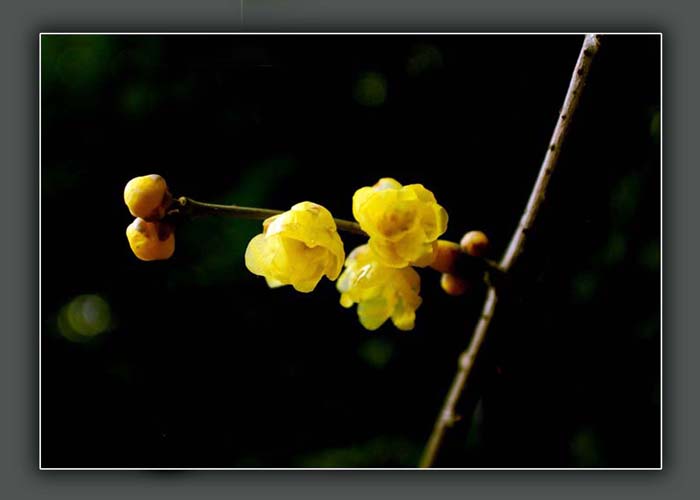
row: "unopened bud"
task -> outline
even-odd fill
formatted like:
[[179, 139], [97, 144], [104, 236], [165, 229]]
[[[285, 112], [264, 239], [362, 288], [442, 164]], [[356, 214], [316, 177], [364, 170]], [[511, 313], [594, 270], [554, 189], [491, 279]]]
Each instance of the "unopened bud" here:
[[489, 249], [489, 241], [487, 236], [482, 231], [470, 231], [463, 236], [460, 243], [461, 248], [468, 254], [474, 257], [482, 257], [486, 255]]

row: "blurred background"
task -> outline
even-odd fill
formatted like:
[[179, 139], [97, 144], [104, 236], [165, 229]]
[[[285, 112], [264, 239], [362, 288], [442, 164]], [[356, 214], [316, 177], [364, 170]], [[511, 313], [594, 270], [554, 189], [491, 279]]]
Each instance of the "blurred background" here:
[[[386, 176], [429, 187], [451, 216], [446, 238], [457, 240], [468, 230], [481, 229], [491, 237], [494, 258], [499, 258], [516, 226], [543, 158], [583, 36], [73, 36], [43, 35], [41, 40], [42, 462], [43, 467], [415, 467], [482, 305], [483, 286], [467, 297], [446, 297], [433, 270], [421, 270], [423, 301], [414, 332], [399, 332], [389, 322], [373, 334], [361, 328], [354, 309], [342, 309], [334, 283], [324, 279], [312, 294], [299, 294], [289, 287], [273, 290], [245, 269], [243, 257], [248, 240], [261, 231], [261, 222], [209, 218], [188, 222], [177, 228], [175, 256], [166, 262], [141, 262], [131, 254], [124, 231], [132, 219], [121, 197], [125, 183], [134, 176], [159, 172], [174, 193], [205, 201], [284, 209], [306, 199], [325, 205], [336, 217], [350, 218], [353, 191]], [[461, 467], [658, 467], [660, 460], [660, 36], [605, 36], [535, 230], [531, 233], [508, 293], [499, 304], [493, 328], [460, 410], [466, 417], [455, 426], [437, 465]], [[363, 238], [343, 235], [347, 253]]]

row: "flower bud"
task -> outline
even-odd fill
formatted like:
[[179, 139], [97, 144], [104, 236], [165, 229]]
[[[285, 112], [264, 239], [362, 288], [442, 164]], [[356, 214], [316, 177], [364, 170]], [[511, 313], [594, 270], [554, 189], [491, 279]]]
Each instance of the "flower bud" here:
[[168, 190], [165, 180], [160, 175], [154, 174], [133, 178], [126, 184], [124, 192], [124, 200], [131, 214], [147, 221], [155, 221], [163, 218], [172, 199], [172, 197]]
[[486, 255], [489, 249], [489, 241], [486, 235], [480, 231], [470, 231], [463, 236], [460, 243], [461, 247], [465, 252], [474, 257], [482, 257]]
[[442, 273], [440, 284], [442, 288], [448, 295], [457, 296], [463, 295], [472, 289], [471, 288], [470, 283], [465, 280], [454, 275], [446, 273]]
[[170, 258], [174, 252], [175, 242], [173, 226], [171, 224], [159, 221], [153, 222], [149, 222], [137, 217], [127, 228], [126, 233], [129, 244], [136, 257], [143, 261], [162, 260]]
[[435, 258], [429, 266], [442, 273], [454, 273], [458, 257], [462, 252], [460, 245], [454, 242], [443, 240], [438, 240], [435, 254]]

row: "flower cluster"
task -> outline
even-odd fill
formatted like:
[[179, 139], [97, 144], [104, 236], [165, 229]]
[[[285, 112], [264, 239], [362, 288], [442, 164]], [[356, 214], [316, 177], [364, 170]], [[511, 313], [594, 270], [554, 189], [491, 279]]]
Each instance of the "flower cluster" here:
[[347, 308], [357, 303], [357, 314], [362, 325], [369, 330], [376, 330], [390, 317], [396, 327], [402, 330], [414, 329], [416, 311], [422, 301], [419, 295], [420, 285], [420, 276], [411, 266], [423, 267], [431, 264], [437, 256], [438, 238], [446, 231], [448, 217], [444, 208], [438, 204], [433, 194], [420, 184], [402, 185], [393, 178], [382, 178], [374, 186], [361, 188], [353, 195], [353, 214], [363, 230], [369, 235], [368, 243], [357, 248], [348, 257], [345, 270], [339, 279], [337, 287], [341, 294], [340, 304]]
[[[296, 204], [289, 210], [267, 218], [262, 225], [263, 231], [250, 240], [245, 253], [245, 264], [252, 273], [263, 277], [271, 288], [288, 285], [301, 292], [312, 292], [325, 275], [331, 281], [336, 280], [342, 306], [348, 308], [355, 304], [360, 322], [367, 330], [375, 330], [390, 319], [397, 328], [408, 331], [414, 328], [417, 308], [421, 305], [420, 277], [414, 268], [431, 265], [440, 271], [443, 259], [451, 259], [455, 249], [438, 238], [446, 231], [448, 216], [444, 208], [438, 204], [433, 193], [420, 184], [402, 185], [392, 178], [382, 178], [374, 186], [357, 189], [352, 200], [352, 211], [357, 223], [335, 220], [329, 211], [321, 205], [307, 201]], [[127, 237], [132, 250], [140, 260], [168, 259], [174, 253], [174, 233], [172, 224], [164, 218], [173, 200], [164, 179], [156, 174], [131, 179], [125, 188], [124, 199], [131, 213], [137, 218], [127, 229]], [[338, 233], [339, 222], [369, 236], [368, 242], [354, 249], [346, 259], [343, 243]]]
[[[340, 304], [347, 308], [356, 303], [360, 323], [369, 330], [375, 330], [390, 318], [396, 327], [402, 330], [412, 330], [415, 324], [415, 311], [420, 305], [420, 276], [411, 266], [429, 266], [437, 256], [438, 237], [446, 231], [448, 213], [437, 203], [434, 194], [419, 184], [403, 186], [394, 179], [382, 178], [374, 186], [358, 189], [353, 197], [353, 213], [361, 228], [369, 237], [368, 243], [353, 250], [345, 261], [345, 268], [336, 285], [341, 294]], [[307, 292], [312, 291], [324, 275], [333, 280], [337, 279], [343, 265], [344, 251], [334, 220], [325, 208], [310, 202], [304, 202], [294, 206], [290, 211], [267, 219], [263, 224], [263, 233], [258, 235], [249, 243], [246, 253], [246, 265], [251, 272], [265, 277], [269, 286], [273, 287], [290, 284], [298, 291]]]

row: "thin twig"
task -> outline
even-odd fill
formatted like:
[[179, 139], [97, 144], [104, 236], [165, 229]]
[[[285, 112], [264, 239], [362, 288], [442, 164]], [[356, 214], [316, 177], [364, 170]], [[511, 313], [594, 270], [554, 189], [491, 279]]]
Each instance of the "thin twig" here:
[[[558, 118], [544, 159], [524, 212], [500, 263], [501, 269], [505, 272], [509, 271], [518, 257], [522, 252], [527, 234], [531, 229], [545, 195], [547, 186], [558, 160], [564, 139], [567, 134], [574, 113], [577, 107], [594, 56], [598, 50], [600, 42], [600, 36], [590, 34], [585, 37], [561, 111]], [[458, 369], [425, 449], [419, 465], [423, 468], [431, 467], [434, 463], [442, 445], [446, 431], [459, 419], [455, 412], [456, 406], [462, 394], [488, 330], [497, 302], [497, 294], [494, 286], [489, 286], [480, 318], [474, 330], [468, 347], [459, 357]]]
[[[243, 219], [264, 220], [270, 217], [283, 213], [283, 211], [263, 208], [247, 207], [235, 205], [223, 205], [207, 203], [198, 201], [185, 197], [180, 197], [174, 201], [172, 208], [184, 215], [195, 216], [221, 215]], [[354, 234], [366, 236], [366, 234], [360, 227], [358, 223], [346, 220], [334, 218], [338, 231], [343, 231]]]

